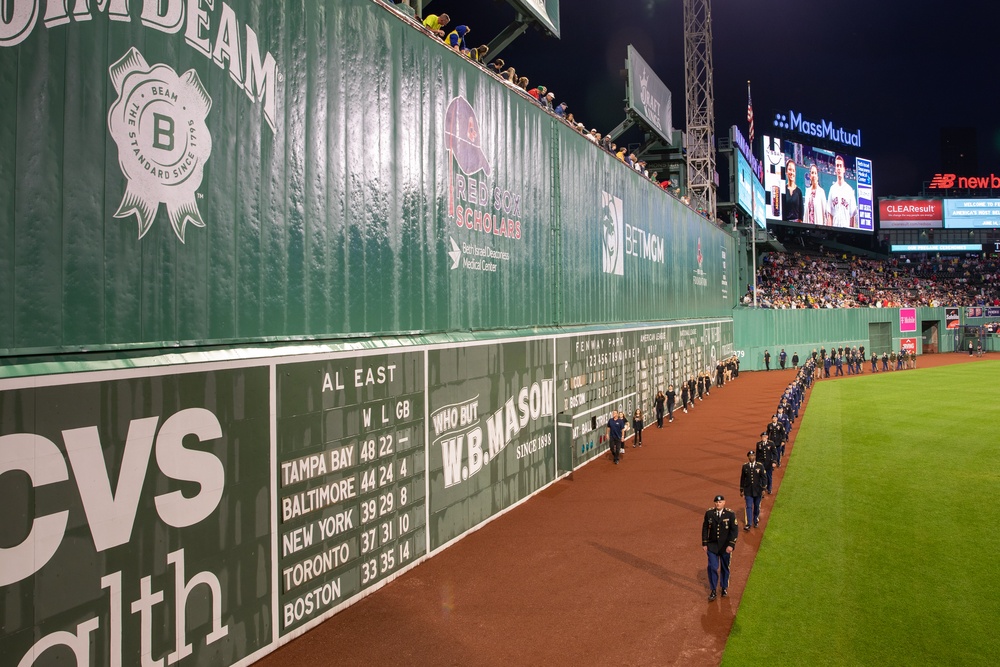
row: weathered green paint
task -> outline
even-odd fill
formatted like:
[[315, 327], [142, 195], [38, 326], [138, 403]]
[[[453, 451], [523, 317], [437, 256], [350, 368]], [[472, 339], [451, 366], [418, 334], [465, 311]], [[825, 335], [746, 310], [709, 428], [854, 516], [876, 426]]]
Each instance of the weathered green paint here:
[[584, 140], [568, 128], [560, 127], [561, 238], [563, 258], [560, 291], [563, 296], [562, 323], [627, 322], [728, 316], [735, 302], [734, 290], [736, 246], [732, 236], [692, 213], [690, 209], [635, 172], [625, 168], [613, 157]]
[[[48, 28], [41, 20], [17, 43], [0, 50], [0, 290], [0, 352], [7, 356], [44, 352], [166, 347], [467, 330], [526, 329], [543, 326], [726, 315], [734, 300], [719, 290], [719, 248], [734, 250], [733, 239], [615, 161], [551, 115], [371, 0], [340, 0], [292, 5], [236, 0], [212, 7], [174, 2], [183, 20], [174, 34], [138, 20], [147, 3], [129, 3], [131, 13], [108, 20], [124, 3], [89, 7], [90, 18]], [[138, 79], [116, 80], [110, 72], [145, 71], [138, 61], [165, 74], [180, 90], [142, 89], [159, 104], [160, 117], [142, 117], [143, 164], [185, 141], [195, 74], [210, 102], [196, 144], [212, 148], [189, 179], [196, 186], [186, 195], [164, 194], [169, 169], [139, 189], [133, 148], [114, 120]], [[594, 232], [602, 190], [624, 201], [623, 223], [663, 239], [664, 263], [645, 266], [629, 255], [623, 277], [602, 273], [599, 237]], [[448, 149], [447, 133], [468, 134], [470, 117], [447, 112], [456, 99], [467, 100], [482, 164], [464, 164]], [[146, 226], [122, 204], [131, 183], [154, 206]], [[220, 24], [227, 15], [235, 21], [234, 57], [220, 51]], [[254, 89], [250, 65], [274, 56], [273, 76]], [[700, 238], [709, 287], [692, 287]], [[169, 210], [183, 205], [197, 213], [170, 225]], [[203, 8], [205, 29], [186, 19], [195, 6]], [[216, 61], [193, 46], [199, 39], [220, 55]]]
[[890, 329], [892, 350], [900, 350], [900, 338], [916, 338], [918, 353], [923, 353], [922, 328], [923, 323], [938, 323], [938, 352], [954, 352], [954, 338], [946, 329], [945, 308], [917, 308], [917, 331], [900, 333], [899, 308], [793, 309], [795, 310], [738, 308], [733, 311], [733, 322], [736, 333], [735, 350], [741, 357], [741, 368], [748, 370], [764, 370], [763, 354], [766, 349], [771, 353], [771, 369], [778, 368], [778, 354], [783, 347], [790, 361], [792, 354], [797, 352], [802, 362], [813, 349], [864, 346], [870, 351], [872, 347], [869, 324], [877, 322], [887, 323]]

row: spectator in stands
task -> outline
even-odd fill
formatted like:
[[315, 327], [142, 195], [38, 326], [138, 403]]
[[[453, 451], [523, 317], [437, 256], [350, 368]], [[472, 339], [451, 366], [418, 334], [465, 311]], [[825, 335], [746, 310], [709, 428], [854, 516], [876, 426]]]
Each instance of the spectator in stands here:
[[499, 58], [490, 63], [489, 67], [493, 69], [498, 76], [503, 72], [505, 63], [506, 62], [502, 59]]
[[934, 258], [906, 264], [905, 261], [858, 258], [846, 259], [829, 256], [809, 257], [796, 253], [769, 253], [763, 257], [758, 274], [758, 305], [767, 308], [916, 307], [947, 303], [966, 303], [989, 302], [1000, 297], [1000, 290], [995, 275], [1000, 269], [1000, 260], [993, 258]]
[[488, 54], [489, 48], [487, 45], [481, 45], [470, 51], [469, 57], [474, 61], [480, 63], [485, 63], [485, 59], [487, 54]]
[[623, 147], [618, 150], [618, 151], [615, 156], [616, 158], [624, 163], [625, 161], [625, 148]]
[[544, 106], [549, 110], [553, 110], [554, 94], [551, 90], [545, 94], [545, 95], [542, 101]]
[[466, 49], [466, 36], [471, 30], [467, 25], [459, 25], [448, 34], [447, 41], [448, 46], [456, 51], [461, 52]]
[[423, 22], [423, 26], [429, 30], [433, 34], [443, 39], [445, 35], [444, 27], [449, 23], [450, 19], [449, 15], [445, 13], [438, 15], [430, 14], [426, 16]]
[[568, 107], [566, 102], [562, 102], [555, 107], [554, 111], [555, 115], [561, 118], [566, 118], [566, 111]]
[[532, 96], [535, 100], [540, 102], [542, 96], [546, 94], [547, 90], [545, 86], [538, 86], [528, 90], [528, 94]]

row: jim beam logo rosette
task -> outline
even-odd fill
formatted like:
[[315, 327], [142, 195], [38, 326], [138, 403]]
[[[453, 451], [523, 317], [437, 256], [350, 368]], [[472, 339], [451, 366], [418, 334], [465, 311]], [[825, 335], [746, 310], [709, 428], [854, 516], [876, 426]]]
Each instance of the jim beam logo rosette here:
[[194, 68], [179, 76], [169, 66], [161, 64], [150, 66], [139, 51], [133, 47], [108, 69], [118, 96], [109, 110], [108, 119], [109, 130], [118, 147], [120, 168], [129, 183], [114, 218], [126, 218], [134, 214], [138, 220], [140, 240], [149, 230], [155, 219], [160, 202], [165, 205], [170, 222], [178, 239], [184, 243], [187, 222], [199, 227], [205, 226], [196, 202], [196, 193], [202, 182], [204, 166], [211, 153], [212, 141], [205, 121], [213, 103]]

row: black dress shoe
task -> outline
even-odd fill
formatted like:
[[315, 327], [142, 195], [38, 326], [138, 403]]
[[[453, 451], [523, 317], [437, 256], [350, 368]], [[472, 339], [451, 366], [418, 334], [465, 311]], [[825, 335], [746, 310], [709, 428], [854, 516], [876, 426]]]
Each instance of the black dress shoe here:
[[751, 528], [749, 524], [748, 524], [744, 526], [744, 531], [750, 531]]
[[716, 591], [713, 589], [710, 593], [709, 598], [708, 596], [708, 601], [712, 601], [716, 600]]
[[722, 588], [721, 591], [721, 596], [725, 598], [726, 597], [728, 597], [728, 592], [727, 588]]

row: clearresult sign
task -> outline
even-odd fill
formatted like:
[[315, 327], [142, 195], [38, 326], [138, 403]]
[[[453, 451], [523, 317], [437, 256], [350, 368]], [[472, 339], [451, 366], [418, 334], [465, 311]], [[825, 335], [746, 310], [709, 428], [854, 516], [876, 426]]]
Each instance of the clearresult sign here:
[[880, 215], [879, 222], [881, 229], [908, 229], [912, 228], [925, 229], [938, 229], [943, 228], [943, 204], [941, 199], [880, 199], [879, 206]]

